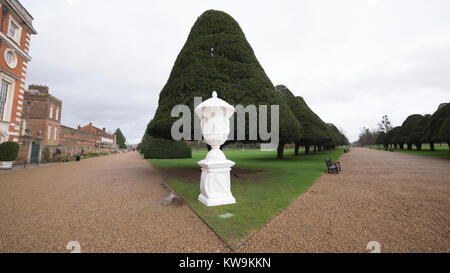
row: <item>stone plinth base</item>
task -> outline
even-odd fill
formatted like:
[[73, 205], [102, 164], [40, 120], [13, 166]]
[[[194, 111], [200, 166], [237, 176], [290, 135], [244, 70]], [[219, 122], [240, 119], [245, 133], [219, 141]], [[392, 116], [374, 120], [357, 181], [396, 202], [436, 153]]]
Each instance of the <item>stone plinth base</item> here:
[[0, 161], [0, 169], [11, 169], [13, 164], [13, 161]]
[[201, 192], [198, 198], [198, 200], [205, 204], [207, 206], [213, 206], [233, 204], [237, 202], [233, 196], [232, 196], [230, 184], [230, 172], [231, 168], [235, 163], [229, 160], [219, 161], [214, 161], [202, 160], [197, 163], [202, 167], [202, 171], [200, 188]]

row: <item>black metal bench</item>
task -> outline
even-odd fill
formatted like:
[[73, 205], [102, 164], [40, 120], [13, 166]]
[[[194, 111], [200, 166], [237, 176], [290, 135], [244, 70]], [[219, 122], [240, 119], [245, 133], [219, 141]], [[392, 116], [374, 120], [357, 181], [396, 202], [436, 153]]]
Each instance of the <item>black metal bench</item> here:
[[325, 161], [327, 166], [328, 172], [329, 173], [334, 173], [339, 174], [339, 171], [341, 171], [341, 165], [339, 161], [333, 162], [332, 163], [331, 159], [326, 159]]

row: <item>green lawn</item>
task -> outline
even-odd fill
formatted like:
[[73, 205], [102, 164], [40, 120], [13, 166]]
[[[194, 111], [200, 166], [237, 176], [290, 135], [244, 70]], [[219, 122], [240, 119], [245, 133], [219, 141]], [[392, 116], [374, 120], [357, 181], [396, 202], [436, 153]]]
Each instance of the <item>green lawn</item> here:
[[[199, 187], [201, 170], [196, 163], [205, 157], [207, 151], [193, 151], [193, 159], [167, 159], [163, 160], [155, 159], [147, 160], [155, 167], [161, 169], [165, 180], [192, 208], [231, 248], [236, 249], [252, 234], [258, 230], [276, 216], [311, 186], [326, 170], [324, 159], [329, 157], [335, 162], [343, 153], [342, 148], [337, 150], [308, 155], [302, 154], [298, 156], [293, 155], [293, 150], [285, 150], [285, 160], [275, 160], [276, 152], [262, 152], [258, 150], [228, 150], [224, 151], [228, 159], [236, 162], [231, 175], [232, 183], [231, 190], [238, 204], [214, 207], [207, 207], [197, 200], [200, 191]], [[222, 219], [218, 216], [227, 213], [233, 213], [234, 217]]]
[[[435, 144], [435, 151], [430, 151], [429, 145], [424, 145], [422, 146], [422, 150], [420, 151], [415, 150], [415, 146], [413, 146], [413, 150], [407, 150], [405, 145], [405, 149], [401, 150], [402, 149], [395, 149], [395, 152], [402, 152], [402, 153], [418, 155], [424, 156], [428, 156], [447, 159], [450, 159], [450, 155], [449, 148], [447, 144], [442, 144], [442, 146], [441, 147], [438, 143], [436, 146]], [[381, 146], [370, 146], [369, 148], [373, 149], [384, 150], [385, 149]]]

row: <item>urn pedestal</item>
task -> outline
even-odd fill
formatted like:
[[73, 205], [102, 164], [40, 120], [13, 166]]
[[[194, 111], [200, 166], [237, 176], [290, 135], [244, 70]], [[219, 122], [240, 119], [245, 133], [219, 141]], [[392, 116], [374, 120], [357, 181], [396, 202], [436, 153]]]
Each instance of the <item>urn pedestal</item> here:
[[198, 162], [201, 167], [202, 172], [201, 176], [200, 189], [201, 192], [198, 198], [199, 201], [208, 206], [214, 206], [232, 204], [236, 203], [235, 199], [232, 195], [230, 185], [231, 187], [230, 175], [231, 167], [235, 165], [234, 161], [227, 160], [220, 162], [212, 162], [207, 160], [203, 160]]
[[201, 202], [208, 206], [227, 205], [237, 203], [231, 192], [231, 188], [230, 173], [231, 167], [235, 165], [234, 161], [227, 160], [224, 154], [219, 148], [227, 140], [230, 130], [230, 126], [229, 119], [234, 112], [234, 108], [226, 102], [218, 98], [216, 92], [213, 92], [212, 97], [196, 107], [195, 112], [197, 116], [201, 119], [201, 125], [202, 133], [205, 143], [209, 144], [212, 148], [208, 153], [205, 159], [198, 162], [202, 171], [200, 185], [200, 194], [198, 198]]

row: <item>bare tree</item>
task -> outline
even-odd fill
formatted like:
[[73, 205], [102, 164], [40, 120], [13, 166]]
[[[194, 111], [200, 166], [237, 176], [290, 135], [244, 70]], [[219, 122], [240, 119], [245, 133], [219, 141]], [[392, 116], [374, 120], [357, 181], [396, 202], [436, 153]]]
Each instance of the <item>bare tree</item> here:
[[376, 130], [370, 130], [369, 128], [363, 127], [359, 136], [357, 143], [360, 146], [364, 146], [375, 145], [376, 143], [377, 138], [380, 131]]
[[393, 127], [390, 120], [389, 119], [387, 115], [384, 115], [382, 118], [381, 124], [380, 122], [378, 125], [379, 131], [384, 131], [382, 132], [388, 133]]

